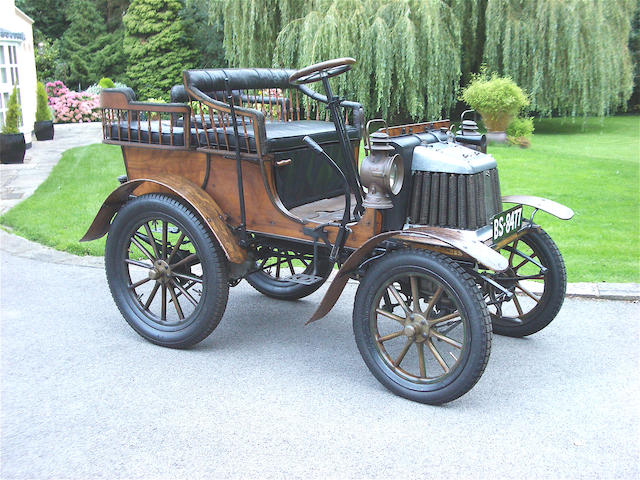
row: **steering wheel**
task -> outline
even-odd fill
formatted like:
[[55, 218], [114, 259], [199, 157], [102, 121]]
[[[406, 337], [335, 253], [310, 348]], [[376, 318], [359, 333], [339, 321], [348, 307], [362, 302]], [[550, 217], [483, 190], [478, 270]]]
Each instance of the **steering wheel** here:
[[351, 69], [352, 64], [356, 62], [355, 58], [345, 57], [322, 62], [308, 66], [293, 73], [289, 78], [289, 83], [296, 85], [312, 83], [320, 80], [324, 77], [329, 78], [343, 73]]

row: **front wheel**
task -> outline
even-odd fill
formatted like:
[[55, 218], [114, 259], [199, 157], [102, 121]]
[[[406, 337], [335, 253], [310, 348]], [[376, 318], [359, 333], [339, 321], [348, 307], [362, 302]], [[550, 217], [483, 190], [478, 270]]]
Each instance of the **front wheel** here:
[[[543, 329], [556, 317], [563, 303], [566, 289], [566, 272], [564, 262], [558, 248], [548, 234], [540, 227], [534, 226], [522, 236], [501, 249], [501, 253], [508, 258], [509, 267], [506, 271], [492, 274], [492, 279], [503, 287], [502, 291], [489, 283], [484, 285], [485, 295], [492, 321], [494, 333], [507, 336], [518, 337], [530, 335]], [[504, 289], [512, 294], [510, 298], [505, 294]]]
[[228, 277], [225, 257], [216, 241], [198, 216], [189, 208], [172, 197], [150, 193], [134, 199], [123, 206], [114, 219], [107, 238], [105, 256], [107, 278], [114, 301], [127, 322], [140, 335], [153, 343], [174, 348], [183, 348], [196, 344], [208, 336], [218, 324], [224, 312], [228, 297]]
[[489, 357], [491, 342], [491, 325], [485, 304], [470, 275], [457, 264], [443, 255], [425, 251], [399, 250], [386, 255], [368, 270], [357, 291], [353, 315], [353, 328], [358, 349], [371, 372], [380, 382], [396, 394], [421, 403], [440, 404], [452, 401], [470, 390], [482, 375]]

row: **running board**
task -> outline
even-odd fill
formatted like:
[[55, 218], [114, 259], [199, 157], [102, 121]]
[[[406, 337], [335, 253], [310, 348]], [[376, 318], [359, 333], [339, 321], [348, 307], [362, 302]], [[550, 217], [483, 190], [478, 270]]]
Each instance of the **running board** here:
[[305, 274], [297, 274], [287, 277], [281, 279], [282, 281], [286, 281], [306, 285], [312, 285], [319, 282], [323, 280], [323, 277]]

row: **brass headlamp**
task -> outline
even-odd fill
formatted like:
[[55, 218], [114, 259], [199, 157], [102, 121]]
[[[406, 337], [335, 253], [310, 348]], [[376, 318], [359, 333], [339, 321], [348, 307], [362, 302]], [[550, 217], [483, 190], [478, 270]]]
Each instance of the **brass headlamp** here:
[[368, 190], [363, 203], [364, 208], [386, 209], [394, 207], [390, 195], [397, 195], [402, 187], [404, 176], [404, 165], [399, 154], [392, 155], [395, 150], [389, 143], [387, 134], [382, 132], [374, 132], [370, 137], [369, 155], [364, 158], [360, 170], [361, 182]]

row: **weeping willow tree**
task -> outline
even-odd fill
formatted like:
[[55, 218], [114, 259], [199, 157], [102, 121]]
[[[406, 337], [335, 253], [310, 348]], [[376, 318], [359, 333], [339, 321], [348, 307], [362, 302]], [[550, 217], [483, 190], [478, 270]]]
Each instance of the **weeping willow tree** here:
[[478, 73], [481, 67], [484, 48], [485, 36], [485, 13], [487, 0], [446, 0], [447, 4], [452, 8], [454, 15], [461, 21], [461, 61], [462, 83], [466, 85], [471, 79], [473, 74]]
[[528, 0], [489, 0], [486, 12], [486, 39], [484, 59], [489, 69], [512, 77], [516, 83], [530, 93], [532, 109], [543, 115], [607, 115], [624, 106], [632, 91], [632, 66], [628, 46], [628, 40], [634, 0], [559, 0], [539, 2]]
[[301, 67], [331, 58], [351, 56], [359, 61], [348, 75], [337, 77], [334, 83], [339, 94], [357, 98], [364, 106], [368, 116], [379, 115], [387, 119], [432, 118], [450, 110], [455, 104], [457, 87], [460, 76], [460, 25], [452, 9], [441, 0], [319, 0], [307, 3], [308, 13], [286, 24], [276, 39], [273, 65]]
[[218, 21], [221, 17], [224, 22], [224, 35], [223, 46], [226, 59], [231, 66], [271, 67], [276, 38], [282, 27], [299, 16], [305, 14], [310, 8], [309, 2], [305, 0], [211, 0], [210, 5], [210, 19]]
[[332, 80], [338, 94], [357, 99], [363, 103], [368, 116], [379, 114], [386, 118], [405, 119], [432, 118], [450, 110], [455, 104], [460, 72], [460, 23], [450, 3], [465, 9], [463, 0], [214, 0], [211, 4], [210, 16], [224, 19], [224, 44], [225, 56], [230, 66], [277, 66], [298, 68], [332, 58], [351, 56], [359, 60], [351, 72]]

